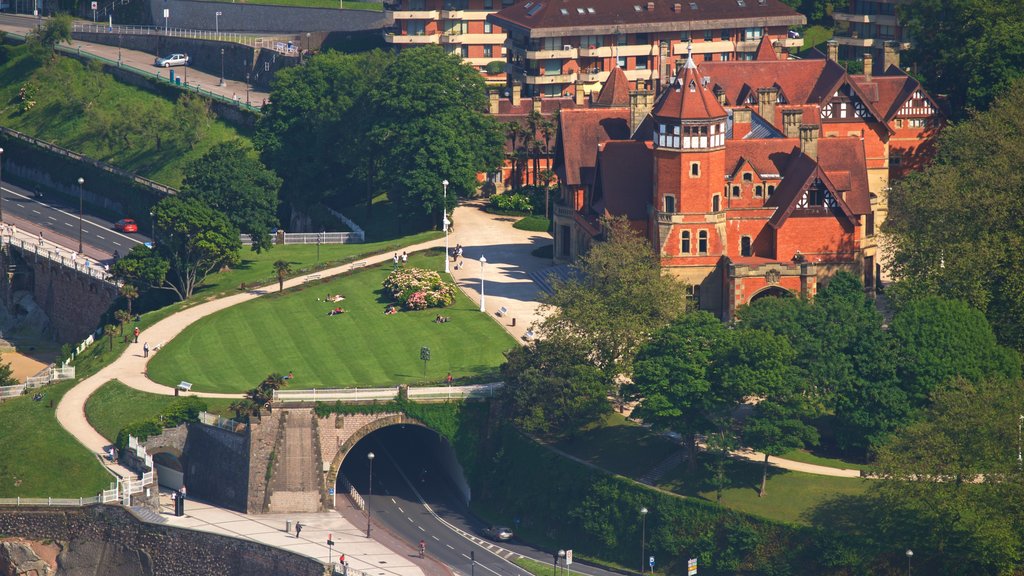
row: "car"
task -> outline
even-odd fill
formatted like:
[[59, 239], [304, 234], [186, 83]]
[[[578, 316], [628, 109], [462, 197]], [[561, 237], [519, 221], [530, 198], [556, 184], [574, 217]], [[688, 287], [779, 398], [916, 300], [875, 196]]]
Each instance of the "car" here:
[[794, 39], [798, 39], [802, 37], [800, 33], [800, 32], [793, 30], [789, 30], [788, 33], [788, 38]]
[[122, 219], [116, 222], [114, 226], [114, 229], [120, 232], [127, 233], [133, 233], [138, 232], [138, 227], [136, 222], [133, 219], [128, 218]]
[[155, 61], [155, 66], [159, 67], [182, 66], [186, 66], [190, 63], [190, 59], [188, 55], [184, 53], [174, 53], [162, 58], [157, 58]]
[[498, 541], [509, 541], [513, 536], [512, 530], [506, 527], [496, 526], [491, 526], [484, 529], [483, 533], [487, 538]]

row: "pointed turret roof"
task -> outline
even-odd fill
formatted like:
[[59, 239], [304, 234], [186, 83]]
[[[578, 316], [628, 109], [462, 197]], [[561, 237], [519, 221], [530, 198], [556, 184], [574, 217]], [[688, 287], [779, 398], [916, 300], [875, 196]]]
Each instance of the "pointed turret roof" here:
[[727, 114], [704, 79], [692, 57], [692, 51], [688, 49], [688, 59], [668, 90], [664, 91], [654, 107], [652, 114], [657, 117], [685, 120], [706, 120], [716, 118], [724, 118]]
[[617, 66], [611, 70], [608, 78], [592, 104], [594, 107], [629, 107], [629, 81], [624, 72], [620, 67]]
[[777, 61], [779, 58], [774, 49], [772, 41], [768, 36], [762, 36], [761, 40], [756, 51], [754, 59], [756, 61]]

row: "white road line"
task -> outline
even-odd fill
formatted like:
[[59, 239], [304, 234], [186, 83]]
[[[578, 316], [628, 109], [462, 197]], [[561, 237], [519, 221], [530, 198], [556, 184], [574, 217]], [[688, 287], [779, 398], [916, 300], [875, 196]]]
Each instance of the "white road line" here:
[[420, 530], [420, 531], [425, 533], [425, 529], [423, 527], [419, 526], [416, 527]]
[[413, 519], [411, 517], [407, 517], [407, 520], [411, 521], [410, 522], [410, 523], [414, 523]]
[[70, 223], [66, 222], [64, 224], [69, 227], [73, 227], [74, 226]]
[[461, 556], [467, 559], [471, 559], [470, 558], [469, 556], [465, 554], [461, 554]]
[[96, 237], [99, 239], [104, 239], [106, 238], [97, 234]]
[[398, 506], [399, 511], [402, 513], [404, 513], [404, 509], [400, 506]]
[[33, 208], [32, 212], [36, 214], [40, 214], [42, 213], [37, 210], [34, 210]]
[[[36, 201], [36, 204], [43, 206], [72, 218], [78, 219], [78, 215], [76, 215], [43, 202]], [[3, 191], [21, 198], [28, 199], [28, 196], [7, 188], [2, 188]], [[115, 231], [113, 233], [118, 236], [135, 243], [142, 244], [143, 242], [130, 237]], [[91, 221], [85, 218], [82, 222], [107, 230], [106, 226]], [[16, 202], [17, 205], [24, 208], [23, 204]]]
[[440, 541], [440, 539], [436, 536], [432, 536], [434, 535], [430, 536], [436, 541]]
[[22, 208], [26, 207], [25, 206], [25, 205], [16, 202], [16, 205]]
[[392, 497], [391, 500], [393, 504], [397, 504], [396, 500]]
[[445, 544], [447, 548], [454, 550], [454, 547], [449, 544]]
[[49, 216], [48, 217], [49, 219], [54, 221], [58, 220], [55, 217]]

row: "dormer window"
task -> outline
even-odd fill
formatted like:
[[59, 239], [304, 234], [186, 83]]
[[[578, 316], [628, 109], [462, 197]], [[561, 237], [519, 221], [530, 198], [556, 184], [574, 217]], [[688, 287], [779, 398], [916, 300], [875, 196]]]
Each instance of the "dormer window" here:
[[806, 190], [800, 199], [797, 204], [797, 208], [814, 208], [818, 207], [835, 208], [836, 202], [833, 196], [819, 179], [816, 179], [812, 185]]
[[688, 87], [690, 92], [695, 92], [696, 90], [696, 85], [695, 81], [691, 80]]
[[655, 141], [659, 147], [674, 148], [678, 149], [680, 146], [680, 131], [681, 129], [679, 125], [672, 125], [664, 123], [659, 123], [656, 127], [654, 137]]
[[748, 172], [744, 172], [742, 176], [743, 181], [746, 182], [752, 182], [752, 173]]

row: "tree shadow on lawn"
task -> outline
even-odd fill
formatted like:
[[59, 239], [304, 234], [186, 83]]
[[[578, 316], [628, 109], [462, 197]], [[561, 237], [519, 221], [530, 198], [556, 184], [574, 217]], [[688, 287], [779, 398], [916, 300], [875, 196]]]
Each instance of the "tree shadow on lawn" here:
[[[697, 498], [706, 498], [701, 492], [715, 492], [719, 486], [717, 475], [719, 456], [702, 452], [697, 455], [697, 462], [691, 472], [688, 461], [684, 461], [671, 471], [658, 484], [676, 493]], [[764, 464], [726, 456], [722, 465], [724, 473], [721, 483], [721, 489], [750, 489], [756, 491], [760, 490]], [[768, 481], [779, 475], [786, 474], [786, 470], [768, 466]]]

